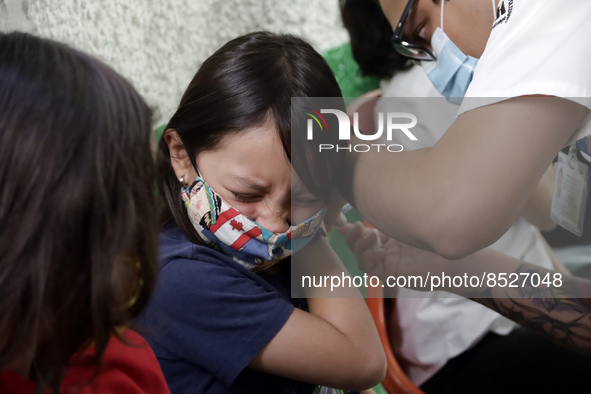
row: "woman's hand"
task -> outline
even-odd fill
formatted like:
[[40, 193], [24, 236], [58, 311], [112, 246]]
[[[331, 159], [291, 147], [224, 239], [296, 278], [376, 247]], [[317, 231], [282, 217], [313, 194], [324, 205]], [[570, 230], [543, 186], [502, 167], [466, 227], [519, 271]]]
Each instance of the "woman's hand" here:
[[362, 222], [344, 224], [336, 229], [345, 236], [348, 245], [355, 255], [360, 269], [367, 273], [378, 277], [383, 281], [389, 276], [425, 276], [429, 272], [433, 273], [445, 271], [448, 266], [449, 261], [434, 253], [425, 251], [400, 242], [375, 229], [364, 226]]

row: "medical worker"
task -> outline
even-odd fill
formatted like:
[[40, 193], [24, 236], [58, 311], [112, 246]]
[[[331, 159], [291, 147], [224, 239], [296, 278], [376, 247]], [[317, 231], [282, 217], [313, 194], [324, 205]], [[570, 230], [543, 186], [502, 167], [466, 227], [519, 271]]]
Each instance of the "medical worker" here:
[[[368, 221], [389, 235], [403, 242], [452, 258], [459, 258], [489, 245], [500, 237], [518, 217], [535, 186], [560, 150], [580, 140], [577, 147], [586, 150], [584, 137], [590, 135], [591, 79], [587, 62], [591, 57], [587, 43], [591, 37], [591, 1], [483, 0], [449, 0], [444, 2], [427, 0], [380, 0], [381, 6], [394, 30], [394, 48], [408, 57], [420, 61], [435, 87], [451, 101], [462, 102], [456, 120], [434, 147], [411, 152], [344, 155], [346, 166], [339, 188]], [[572, 150], [568, 162], [575, 171], [572, 184], [558, 188], [563, 196], [558, 199], [554, 217], [562, 217], [563, 225], [580, 231], [581, 204], [574, 207], [567, 202], [582, 200], [586, 192], [585, 163], [578, 162]]]

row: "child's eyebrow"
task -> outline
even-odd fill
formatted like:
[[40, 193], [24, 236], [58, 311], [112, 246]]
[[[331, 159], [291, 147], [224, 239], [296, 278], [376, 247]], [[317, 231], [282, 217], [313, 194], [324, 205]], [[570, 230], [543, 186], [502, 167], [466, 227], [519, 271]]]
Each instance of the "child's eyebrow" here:
[[227, 176], [247, 187], [259, 190], [265, 191], [269, 189], [269, 185], [268, 185], [263, 181], [253, 178], [233, 173], [231, 173]]

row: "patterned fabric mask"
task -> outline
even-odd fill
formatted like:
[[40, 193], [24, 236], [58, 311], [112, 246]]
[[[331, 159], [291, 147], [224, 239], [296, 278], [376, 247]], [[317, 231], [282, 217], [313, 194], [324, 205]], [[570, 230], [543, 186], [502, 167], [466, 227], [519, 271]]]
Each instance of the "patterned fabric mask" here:
[[181, 195], [187, 209], [189, 218], [200, 237], [207, 244], [228, 255], [240, 264], [253, 271], [266, 269], [301, 249], [316, 236], [325, 234], [321, 226], [325, 212], [324, 208], [310, 218], [300, 224], [290, 227], [286, 232], [276, 233], [269, 231], [244, 215], [224, 201], [199, 175], [194, 183], [188, 188], [182, 188]]

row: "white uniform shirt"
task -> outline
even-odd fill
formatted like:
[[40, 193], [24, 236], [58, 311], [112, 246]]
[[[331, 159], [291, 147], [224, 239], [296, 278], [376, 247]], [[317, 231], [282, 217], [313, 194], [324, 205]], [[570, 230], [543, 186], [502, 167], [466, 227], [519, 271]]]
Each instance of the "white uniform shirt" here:
[[[409, 289], [397, 288], [396, 313], [392, 314], [390, 326], [394, 331], [391, 342], [398, 359], [407, 374], [416, 385], [422, 384], [443, 367], [448, 360], [460, 354], [475, 344], [490, 331], [505, 336], [515, 327], [515, 323], [495, 312], [473, 301], [445, 292], [419, 292]], [[397, 73], [390, 81], [382, 82], [381, 86], [383, 98], [376, 104], [375, 113], [391, 111], [393, 105], [397, 111], [410, 112], [417, 116], [419, 123], [413, 129], [419, 141], [410, 141], [403, 137], [392, 142], [403, 144], [405, 151], [433, 146], [454, 121], [458, 106], [449, 103], [437, 92], [421, 67], [415, 66], [406, 71]], [[490, 246], [505, 254], [550, 268], [553, 264], [543, 245], [538, 231], [523, 218], [519, 218], [499, 240]], [[389, 99], [386, 97], [416, 97], [425, 99], [401, 100]]]
[[[498, 102], [508, 98], [529, 95], [546, 95], [566, 98], [579, 103], [591, 109], [591, 0], [499, 0], [498, 5], [499, 12], [484, 52], [477, 65], [474, 76], [460, 109], [459, 114], [484, 105]], [[582, 123], [574, 136], [570, 139], [569, 144], [591, 133], [591, 113]], [[487, 100], [469, 100], [473, 97], [491, 98]]]

